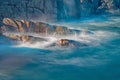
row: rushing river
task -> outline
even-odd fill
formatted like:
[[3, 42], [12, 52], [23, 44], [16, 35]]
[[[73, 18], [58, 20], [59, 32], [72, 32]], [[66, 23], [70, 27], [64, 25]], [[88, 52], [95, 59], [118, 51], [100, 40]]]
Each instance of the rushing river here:
[[[54, 24], [66, 26], [66, 27], [74, 29], [85, 29], [90, 31], [94, 33], [93, 35], [89, 35], [85, 36], [86, 35], [68, 36], [67, 38], [73, 39], [77, 40], [82, 41], [81, 37], [83, 38], [84, 36], [84, 41], [91, 44], [92, 45], [87, 47], [73, 48], [62, 48], [57, 47], [51, 48], [45, 48], [44, 46], [50, 43], [42, 43], [36, 42], [38, 43], [30, 45], [22, 44], [16, 45], [11, 41], [2, 37], [0, 37], [0, 80], [120, 80], [120, 17], [110, 17], [100, 16], [102, 17], [97, 17], [89, 19], [78, 20], [70, 21], [58, 22], [54, 23]], [[56, 40], [56, 38], [55, 37], [51, 37], [49, 38], [50, 42]]]

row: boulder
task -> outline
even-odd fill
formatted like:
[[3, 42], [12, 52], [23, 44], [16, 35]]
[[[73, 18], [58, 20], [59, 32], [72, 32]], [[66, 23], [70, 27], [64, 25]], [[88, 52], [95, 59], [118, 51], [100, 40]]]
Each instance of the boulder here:
[[16, 27], [18, 27], [16, 22], [12, 19], [8, 18], [4, 18], [3, 20], [3, 24], [8, 25], [14, 27], [18, 28]]
[[83, 43], [82, 43], [78, 41], [67, 39], [62, 39], [58, 40], [57, 44], [61, 46], [70, 47], [82, 47], [89, 46], [87, 44]]
[[58, 39], [58, 44], [62, 46], [66, 46], [70, 44], [70, 41], [67, 39], [60, 39], [59, 41]]

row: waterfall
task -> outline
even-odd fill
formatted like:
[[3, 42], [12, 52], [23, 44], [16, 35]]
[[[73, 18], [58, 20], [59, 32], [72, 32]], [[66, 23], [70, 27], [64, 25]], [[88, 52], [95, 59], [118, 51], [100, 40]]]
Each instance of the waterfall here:
[[57, 13], [58, 17], [58, 19], [63, 19], [76, 18], [80, 18], [80, 0], [68, 0], [70, 1], [66, 0], [58, 0], [57, 4], [58, 8], [57, 6], [58, 15]]

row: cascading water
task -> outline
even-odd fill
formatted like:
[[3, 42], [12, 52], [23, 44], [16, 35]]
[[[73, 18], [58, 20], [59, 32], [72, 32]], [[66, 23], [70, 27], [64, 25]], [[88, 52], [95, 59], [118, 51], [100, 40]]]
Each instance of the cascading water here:
[[71, 1], [63, 0], [58, 0], [57, 4], [58, 2], [58, 20], [60, 18], [64, 19], [75, 18], [80, 18], [80, 1], [78, 0], [69, 0]]

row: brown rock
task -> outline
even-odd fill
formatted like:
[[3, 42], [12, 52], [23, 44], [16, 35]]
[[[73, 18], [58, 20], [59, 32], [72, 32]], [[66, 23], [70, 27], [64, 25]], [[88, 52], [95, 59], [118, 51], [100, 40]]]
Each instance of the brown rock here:
[[30, 22], [26, 20], [20, 20], [27, 26], [25, 27], [29, 27], [30, 26]]
[[56, 32], [59, 34], [64, 34], [65, 31], [63, 27], [59, 26], [56, 27]]
[[3, 21], [4, 25], [2, 26], [5, 26], [6, 30], [6, 32], [12, 32], [14, 30], [12, 29], [8, 28], [11, 27], [9, 26], [16, 27], [16, 29], [14, 29], [15, 32], [29, 32], [36, 33], [51, 34], [56, 33], [58, 35], [62, 35], [66, 33], [68, 33], [66, 32], [70, 30], [65, 27], [61, 26], [55, 26], [51, 25], [41, 22], [36, 22], [38, 21], [34, 22], [25, 20], [15, 20], [8, 18], [4, 18]]
[[58, 40], [58, 43], [57, 44], [61, 46], [70, 47], [82, 47], [89, 46], [87, 44], [79, 42], [80, 41], [76, 41], [67, 39], [62, 39]]
[[4, 18], [3, 21], [4, 24], [2, 26], [2, 31], [7, 32], [11, 33], [9, 32], [23, 33], [23, 32], [26, 33], [39, 33], [43, 35], [56, 35], [54, 36], [58, 35], [56, 36], [67, 35], [74, 34], [76, 32], [77, 34], [77, 31], [70, 29], [69, 29], [66, 27], [62, 26], [50, 25], [46, 23], [36, 21], [36, 22], [29, 21], [22, 19], [24, 20], [15, 20], [8, 18]]
[[5, 33], [3, 35], [9, 38], [16, 40], [20, 40], [20, 36], [15, 34], [11, 34]]
[[5, 25], [9, 25], [17, 28], [18, 27], [14, 20], [13, 20], [9, 18], [5, 18], [4, 17], [3, 22]]
[[19, 40], [20, 37], [17, 35], [11, 34], [9, 37], [13, 39]]
[[24, 42], [28, 42], [29, 40], [29, 36], [25, 35], [21, 36], [21, 41]]
[[23, 23], [21, 21], [17, 21], [16, 19], [17, 26], [18, 24], [18, 29], [20, 32], [24, 32], [24, 29], [22, 25]]
[[65, 39], [60, 39], [58, 42], [59, 45], [64, 46], [68, 45], [69, 44], [69, 40]]
[[40, 32], [41, 33], [46, 33], [47, 29], [47, 25], [44, 23], [40, 22], [40, 28], [39, 26]]

